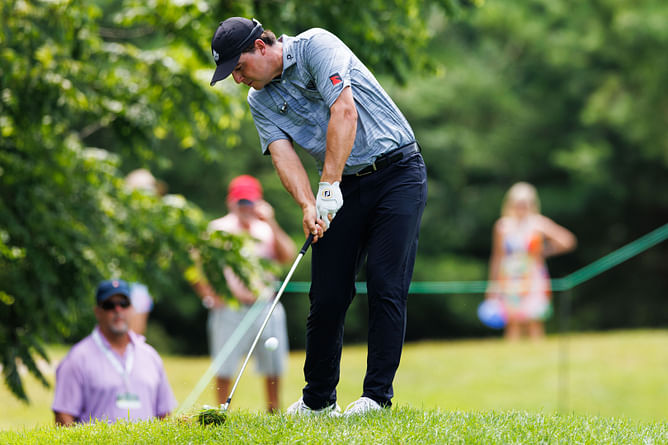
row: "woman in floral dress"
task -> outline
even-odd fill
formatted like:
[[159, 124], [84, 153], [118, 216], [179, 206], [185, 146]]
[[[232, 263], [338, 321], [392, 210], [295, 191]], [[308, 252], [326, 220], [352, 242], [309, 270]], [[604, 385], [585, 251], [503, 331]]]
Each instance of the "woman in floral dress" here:
[[490, 284], [485, 298], [496, 298], [500, 300], [506, 317], [505, 335], [506, 339], [515, 340], [525, 335], [534, 339], [544, 337], [544, 322], [551, 314], [551, 296], [550, 281], [545, 262], [546, 257], [572, 251], [576, 245], [576, 238], [571, 232], [540, 213], [540, 205], [535, 187], [525, 182], [519, 182], [512, 186], [505, 196], [502, 208], [502, 216], [494, 224], [492, 253], [490, 262], [489, 279]]

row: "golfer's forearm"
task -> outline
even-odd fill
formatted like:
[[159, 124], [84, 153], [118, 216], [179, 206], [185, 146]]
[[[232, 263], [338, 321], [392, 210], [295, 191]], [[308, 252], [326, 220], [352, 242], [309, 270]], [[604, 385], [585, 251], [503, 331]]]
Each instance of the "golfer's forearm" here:
[[344, 167], [352, 149], [356, 135], [357, 121], [357, 112], [351, 90], [348, 86], [341, 94], [330, 110], [331, 114], [327, 132], [326, 149], [326, 154], [322, 172], [321, 181], [331, 183], [341, 180]]
[[299, 158], [292, 147], [291, 142], [284, 140], [279, 140], [270, 144], [269, 148], [274, 166], [281, 181], [286, 190], [289, 192], [302, 209], [315, 205], [315, 200], [308, 176]]
[[[321, 177], [321, 182], [333, 183], [342, 179], [342, 174], [347, 160], [351, 152], [356, 127], [345, 121], [335, 123], [330, 120], [327, 136], [327, 148], [325, 160]], [[350, 139], [351, 132], [353, 137]]]

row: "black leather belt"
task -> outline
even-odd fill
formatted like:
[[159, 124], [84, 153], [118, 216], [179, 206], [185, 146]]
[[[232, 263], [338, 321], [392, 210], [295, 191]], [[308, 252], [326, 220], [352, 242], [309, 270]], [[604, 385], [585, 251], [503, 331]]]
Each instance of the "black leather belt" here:
[[365, 167], [358, 172], [353, 175], [355, 176], [364, 176], [383, 169], [396, 162], [416, 152], [420, 152], [420, 148], [418, 142], [414, 142], [398, 148], [385, 153], [380, 156], [371, 164]]

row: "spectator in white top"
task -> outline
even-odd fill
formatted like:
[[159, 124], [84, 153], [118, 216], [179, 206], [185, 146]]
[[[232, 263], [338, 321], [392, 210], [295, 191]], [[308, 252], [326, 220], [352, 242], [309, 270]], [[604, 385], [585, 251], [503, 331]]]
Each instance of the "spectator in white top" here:
[[[230, 213], [225, 216], [212, 221], [209, 225], [209, 231], [223, 231], [234, 234], [247, 233], [253, 240], [253, 244], [249, 250], [260, 258], [274, 260], [280, 263], [287, 263], [292, 259], [295, 251], [294, 243], [275, 221], [273, 208], [266, 201], [262, 200], [262, 188], [258, 180], [248, 174], [234, 178], [229, 185], [227, 203]], [[272, 285], [273, 277], [263, 280], [251, 291], [235, 273], [228, 266], [224, 271], [228, 286], [237, 304], [226, 304], [217, 292], [200, 272], [193, 286], [206, 307], [210, 309], [208, 323], [209, 343], [211, 355], [214, 359], [257, 299], [265, 299], [269, 302], [276, 296]], [[268, 412], [274, 412], [280, 409], [279, 398], [279, 377], [284, 371], [288, 348], [288, 341], [285, 312], [283, 306], [279, 303], [272, 314], [260, 340], [264, 344], [265, 340], [271, 337], [276, 337], [280, 343], [277, 349], [256, 348], [253, 355], [257, 363], [258, 372], [265, 376]], [[217, 394], [219, 403], [224, 403], [229, 395], [231, 380], [240, 362], [247, 354], [265, 316], [258, 317], [246, 335], [237, 345], [217, 372]]]

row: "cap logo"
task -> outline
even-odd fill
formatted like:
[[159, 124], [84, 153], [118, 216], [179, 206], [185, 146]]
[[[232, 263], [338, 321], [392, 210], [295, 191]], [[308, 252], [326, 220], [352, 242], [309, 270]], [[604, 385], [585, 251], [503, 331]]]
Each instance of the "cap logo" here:
[[116, 280], [115, 280], [112, 282], [112, 286], [115, 288], [119, 287], [119, 282]]
[[213, 56], [216, 63], [219, 61], [220, 56], [218, 52], [214, 49], [212, 49]]
[[335, 74], [329, 77], [330, 80], [333, 86], [335, 86], [343, 81], [338, 73]]

